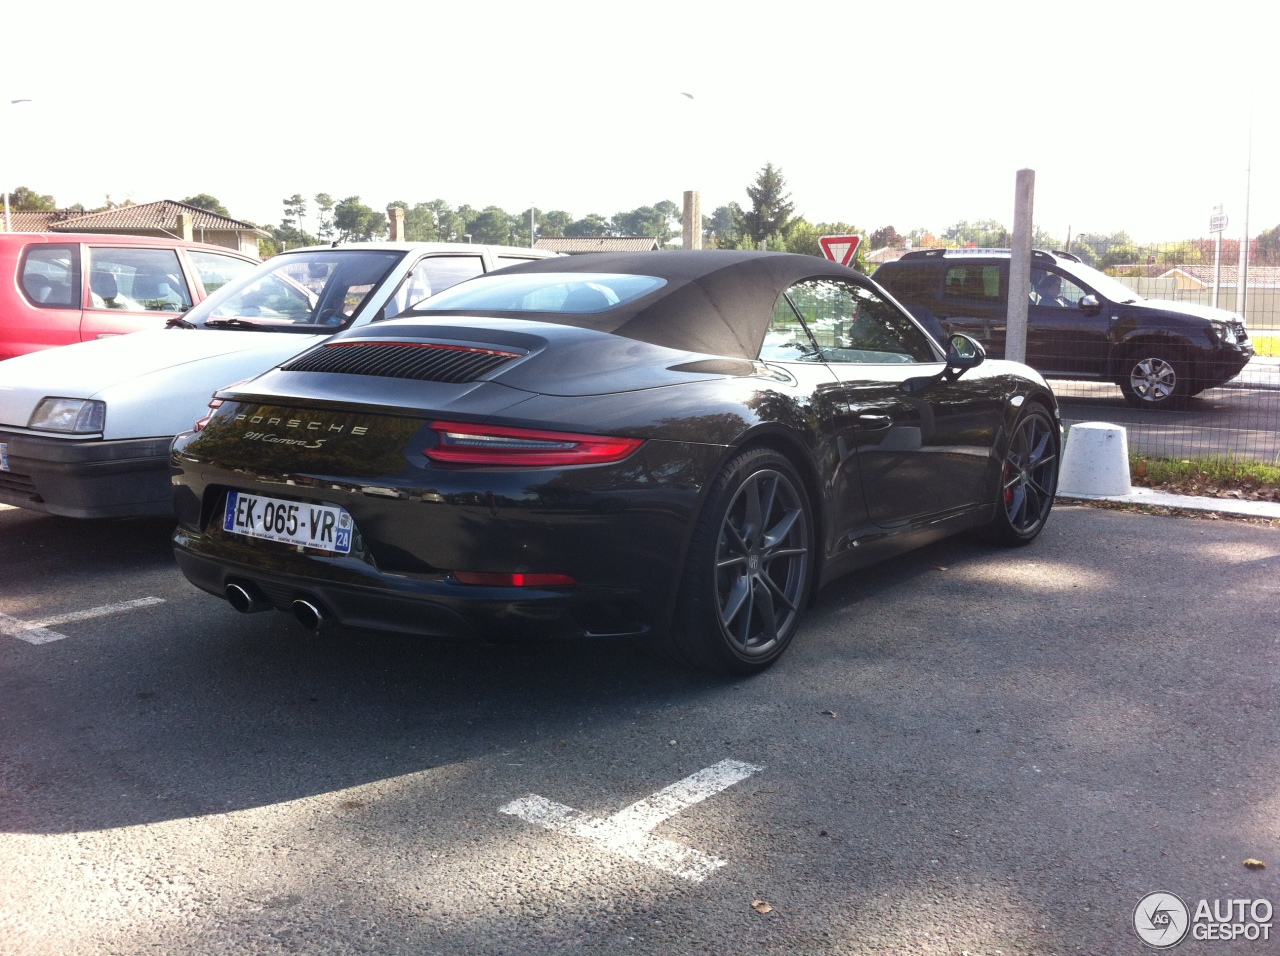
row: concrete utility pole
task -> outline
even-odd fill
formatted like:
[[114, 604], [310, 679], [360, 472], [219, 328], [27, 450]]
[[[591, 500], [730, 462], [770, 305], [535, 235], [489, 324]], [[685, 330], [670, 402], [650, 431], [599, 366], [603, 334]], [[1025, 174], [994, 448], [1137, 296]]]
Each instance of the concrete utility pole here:
[[1035, 174], [1032, 169], [1020, 169], [1016, 176], [1014, 222], [1010, 265], [1006, 332], [1005, 359], [1024, 363], [1026, 355], [1027, 327], [1030, 286], [1031, 248], [1032, 242]]
[[702, 248], [702, 236], [700, 202], [700, 194], [696, 189], [683, 192], [683, 248], [687, 250], [698, 250]]

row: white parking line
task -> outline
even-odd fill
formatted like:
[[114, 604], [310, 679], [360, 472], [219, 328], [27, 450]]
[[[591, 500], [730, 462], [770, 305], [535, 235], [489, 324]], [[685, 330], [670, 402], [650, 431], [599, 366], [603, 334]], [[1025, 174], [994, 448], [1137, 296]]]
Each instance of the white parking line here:
[[726, 861], [666, 839], [653, 836], [651, 831], [668, 818], [750, 776], [762, 768], [738, 761], [724, 760], [667, 787], [607, 818], [593, 818], [571, 807], [531, 794], [501, 807], [500, 812], [518, 817], [532, 824], [596, 842], [614, 853], [692, 881], [701, 881], [713, 871], [726, 865]]
[[5, 634], [31, 644], [43, 644], [65, 639], [66, 635], [50, 628], [65, 624], [105, 616], [139, 608], [165, 603], [164, 599], [152, 596], [133, 600], [105, 605], [85, 610], [47, 617], [33, 621], [24, 621], [0, 614], [0, 634]]

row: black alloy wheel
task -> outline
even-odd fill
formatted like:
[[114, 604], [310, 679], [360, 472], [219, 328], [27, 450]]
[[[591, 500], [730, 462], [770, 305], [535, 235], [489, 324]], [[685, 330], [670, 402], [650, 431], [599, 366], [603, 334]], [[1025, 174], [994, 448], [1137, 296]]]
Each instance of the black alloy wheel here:
[[738, 455], [724, 467], [712, 488], [697, 527], [687, 561], [676, 631], [677, 648], [687, 660], [717, 672], [745, 674], [762, 670], [780, 658], [796, 632], [809, 595], [813, 569], [814, 537], [811, 507], [802, 480], [787, 458], [769, 449], [758, 449]]
[[1041, 404], [1029, 403], [1015, 425], [1002, 462], [1000, 487], [994, 516], [987, 529], [989, 538], [1000, 545], [1018, 546], [1030, 543], [1042, 530], [1052, 507], [1057, 485], [1060, 455], [1060, 433], [1055, 422]]
[[1177, 408], [1190, 396], [1193, 386], [1188, 365], [1185, 358], [1177, 349], [1161, 346], [1148, 346], [1132, 350], [1126, 363], [1119, 383], [1127, 403], [1136, 408]]

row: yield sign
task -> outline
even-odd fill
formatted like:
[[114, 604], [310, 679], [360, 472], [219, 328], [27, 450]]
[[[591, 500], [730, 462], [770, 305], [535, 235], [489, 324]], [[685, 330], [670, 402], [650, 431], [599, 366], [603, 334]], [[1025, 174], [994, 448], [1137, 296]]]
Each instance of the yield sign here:
[[826, 258], [844, 265], [849, 265], [853, 260], [857, 249], [863, 237], [856, 235], [841, 235], [839, 236], [825, 236], [820, 238], [820, 245]]

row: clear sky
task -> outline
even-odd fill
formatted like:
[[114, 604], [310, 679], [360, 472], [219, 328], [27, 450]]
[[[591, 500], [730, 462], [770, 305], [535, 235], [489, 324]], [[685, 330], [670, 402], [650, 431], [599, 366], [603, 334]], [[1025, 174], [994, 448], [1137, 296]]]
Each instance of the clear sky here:
[[809, 220], [939, 231], [960, 220], [994, 219], [1011, 226], [1016, 170], [1036, 170], [1036, 223], [1053, 234], [1126, 230], [1139, 242], [1204, 236], [1214, 205], [1225, 205], [1230, 237], [1242, 234], [1252, 114], [1251, 234], [1280, 224], [1280, 131], [1275, 108], [1280, 8], [1262, 3], [1004, 2], [665, 2], [444, 2], [284, 3], [277, 0], [43, 5], [25, 1], [6, 13], [0, 80], [0, 186], [26, 185], [67, 205], [213, 194], [237, 217], [274, 224], [290, 194], [358, 195], [369, 206], [443, 198], [453, 206], [560, 209], [607, 216], [700, 189], [704, 214], [732, 200], [746, 205], [745, 187], [767, 161], [781, 168], [798, 211]]

